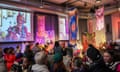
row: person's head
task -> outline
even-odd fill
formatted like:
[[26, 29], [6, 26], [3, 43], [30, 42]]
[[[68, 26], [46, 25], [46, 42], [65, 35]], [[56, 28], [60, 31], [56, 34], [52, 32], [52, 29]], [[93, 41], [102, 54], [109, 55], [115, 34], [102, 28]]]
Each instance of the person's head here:
[[38, 46], [40, 44], [38, 42], [34, 45]]
[[55, 47], [56, 47], [60, 46], [58, 41], [55, 42]]
[[30, 45], [27, 45], [25, 51], [26, 52], [30, 51]]
[[3, 49], [4, 54], [8, 54], [9, 48], [4, 48], [4, 51]]
[[17, 44], [16, 49], [20, 49], [20, 46], [18, 45]]
[[9, 54], [14, 54], [15, 52], [14, 48], [12, 47], [10, 47], [9, 50]]
[[42, 65], [45, 64], [46, 64], [47, 60], [47, 53], [46, 55], [45, 51], [39, 51], [41, 52], [37, 52], [35, 55], [34, 60], [35, 58], [35, 63], [38, 64]]
[[76, 69], [81, 68], [81, 67], [83, 63], [82, 64], [82, 59], [79, 57], [75, 57], [73, 60], [73, 68]]
[[93, 45], [89, 45], [89, 47], [87, 51], [87, 55], [88, 59], [89, 59], [93, 62], [95, 62], [99, 60], [100, 58], [101, 60], [101, 56], [102, 57], [100, 53]]
[[105, 63], [109, 63], [113, 61], [113, 58], [114, 54], [113, 50], [106, 50], [103, 54], [104, 61]]
[[23, 63], [22, 64], [23, 68], [24, 68], [28, 67], [30, 63], [27, 57], [23, 57]]
[[24, 23], [25, 22], [24, 17], [22, 14], [18, 13], [17, 18], [17, 24], [18, 26], [22, 26]]
[[59, 51], [57, 54], [56, 52], [53, 58], [54, 59], [54, 63], [59, 63], [63, 61], [63, 57], [61, 53]]

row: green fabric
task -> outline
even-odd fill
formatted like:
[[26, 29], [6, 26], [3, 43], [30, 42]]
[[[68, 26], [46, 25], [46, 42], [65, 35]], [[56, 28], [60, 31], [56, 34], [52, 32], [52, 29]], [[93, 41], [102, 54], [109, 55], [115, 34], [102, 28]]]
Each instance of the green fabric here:
[[54, 62], [59, 62], [63, 60], [62, 54], [60, 53], [56, 53], [53, 58], [54, 60]]

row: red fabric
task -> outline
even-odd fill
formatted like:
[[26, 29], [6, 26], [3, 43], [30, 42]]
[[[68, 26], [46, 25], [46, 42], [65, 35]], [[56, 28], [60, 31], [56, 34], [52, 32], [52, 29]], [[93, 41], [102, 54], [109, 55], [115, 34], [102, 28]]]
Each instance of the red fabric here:
[[117, 67], [117, 72], [120, 72], [120, 63]]
[[14, 56], [16, 55], [10, 54], [6, 54], [5, 56], [4, 54], [5, 61], [6, 59], [6, 64], [8, 72], [10, 71], [11, 67], [12, 66], [14, 62], [16, 57]]

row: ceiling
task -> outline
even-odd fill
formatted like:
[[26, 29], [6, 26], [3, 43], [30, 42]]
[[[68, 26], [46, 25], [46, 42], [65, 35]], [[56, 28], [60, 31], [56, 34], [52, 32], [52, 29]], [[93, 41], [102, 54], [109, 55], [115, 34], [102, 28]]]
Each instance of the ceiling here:
[[64, 6], [67, 5], [68, 6], [72, 6], [80, 8], [90, 8], [94, 6], [97, 6], [110, 4], [114, 4], [118, 1], [120, 1], [120, 0], [108, 0], [110, 1], [106, 0], [101, 0], [101, 2], [100, 3], [96, 3], [96, 0], [42, 0], [40, 1], [44, 1], [56, 4]]
[[104, 6], [105, 8], [110, 7], [114, 5], [116, 5], [114, 6], [120, 5], [120, 0], [108, 0], [110, 1], [106, 0], [101, 0], [101, 2], [100, 3], [96, 3], [96, 0], [7, 0], [5, 1], [16, 2], [20, 4], [21, 3], [22, 4], [26, 4], [31, 5], [36, 7], [40, 7], [41, 4], [43, 4], [44, 8], [58, 11], [64, 11], [65, 9], [74, 8], [72, 7], [78, 8], [79, 11], [85, 13], [89, 13], [92, 9], [97, 8], [101, 6]]
[[[108, 0], [110, 1], [106, 0], [101, 0], [101, 2], [100, 3], [96, 3], [96, 0], [38, 0], [41, 1], [46, 2], [58, 5], [65, 8], [69, 8], [74, 7], [78, 8], [81, 12], [90, 12], [91, 10], [92, 9], [96, 7], [104, 6], [105, 8], [109, 7], [113, 5], [120, 5], [120, 0]], [[34, 1], [35, 1], [36, 0], [34, 0]]]

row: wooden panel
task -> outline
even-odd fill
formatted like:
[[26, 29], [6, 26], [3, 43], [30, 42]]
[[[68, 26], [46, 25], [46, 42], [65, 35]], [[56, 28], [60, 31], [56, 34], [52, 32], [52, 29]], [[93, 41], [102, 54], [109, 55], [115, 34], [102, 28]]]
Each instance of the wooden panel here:
[[61, 4], [69, 0], [46, 0], [46, 1], [58, 4]]

